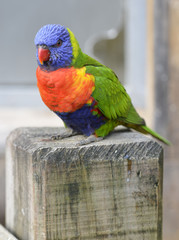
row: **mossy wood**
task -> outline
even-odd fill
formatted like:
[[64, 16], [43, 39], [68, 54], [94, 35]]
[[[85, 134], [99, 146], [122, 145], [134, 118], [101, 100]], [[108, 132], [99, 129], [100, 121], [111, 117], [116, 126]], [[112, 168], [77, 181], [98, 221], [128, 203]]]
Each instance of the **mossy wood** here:
[[141, 240], [162, 240], [162, 183], [163, 161], [163, 151], [161, 146], [149, 138], [137, 133], [118, 130], [113, 133], [103, 141], [80, 147], [76, 147], [75, 143], [85, 137], [77, 136], [57, 141], [50, 141], [50, 136], [58, 133], [63, 129], [55, 128], [21, 128], [12, 132], [7, 141], [6, 178], [6, 227], [16, 236], [21, 240], [58, 240], [77, 239], [81, 240], [110, 239], [115, 239], [126, 240], [130, 239]]

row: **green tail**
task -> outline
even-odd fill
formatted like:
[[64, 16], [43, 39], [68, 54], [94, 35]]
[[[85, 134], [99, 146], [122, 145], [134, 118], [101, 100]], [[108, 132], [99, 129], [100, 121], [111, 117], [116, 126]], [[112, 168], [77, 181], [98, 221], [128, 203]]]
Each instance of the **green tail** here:
[[150, 127], [145, 126], [141, 126], [142, 130], [144, 130], [145, 133], [149, 133], [150, 134], [154, 137], [166, 144], [168, 145], [172, 145], [171, 144], [168, 140], [164, 138], [154, 131], [149, 128]]

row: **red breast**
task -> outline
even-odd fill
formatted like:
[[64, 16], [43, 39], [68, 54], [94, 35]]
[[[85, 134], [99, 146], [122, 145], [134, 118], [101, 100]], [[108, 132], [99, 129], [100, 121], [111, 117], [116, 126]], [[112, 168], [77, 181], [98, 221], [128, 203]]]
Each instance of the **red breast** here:
[[74, 67], [69, 68], [59, 69], [55, 71], [49, 72], [41, 70], [39, 66], [36, 71], [37, 79], [37, 85], [39, 89], [41, 97], [44, 102], [52, 111], [67, 112], [73, 112], [80, 108], [85, 104], [86, 104], [94, 90], [94, 86], [95, 84], [93, 76], [85, 72], [85, 67], [78, 69], [72, 68]]

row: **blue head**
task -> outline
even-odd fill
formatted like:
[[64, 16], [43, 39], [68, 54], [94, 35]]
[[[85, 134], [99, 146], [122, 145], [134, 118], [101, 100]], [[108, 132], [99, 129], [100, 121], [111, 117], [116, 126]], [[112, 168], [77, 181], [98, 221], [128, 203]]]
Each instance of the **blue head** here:
[[71, 66], [74, 59], [76, 57], [74, 51], [74, 47], [78, 52], [79, 48], [79, 47], [78, 43], [73, 34], [70, 30], [60, 25], [53, 24], [49, 24], [42, 27], [37, 33], [34, 40], [36, 47], [36, 54], [38, 65], [43, 69], [48, 71], [52, 71], [57, 69], [59, 68], [63, 68]]

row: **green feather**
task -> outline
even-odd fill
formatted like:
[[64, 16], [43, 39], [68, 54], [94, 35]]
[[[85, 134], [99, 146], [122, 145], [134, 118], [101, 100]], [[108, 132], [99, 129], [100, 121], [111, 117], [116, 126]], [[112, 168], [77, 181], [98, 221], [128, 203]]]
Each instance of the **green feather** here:
[[141, 128], [146, 132], [143, 132], [151, 135], [161, 141], [168, 145], [172, 145], [171, 144], [168, 140], [164, 138], [154, 131], [149, 128], [150, 127], [145, 126], [141, 126]]
[[101, 112], [109, 119], [113, 119], [121, 121], [121, 120], [127, 123], [143, 124], [144, 122], [143, 120], [138, 114], [135, 110], [131, 102], [131, 100], [125, 89], [118, 79], [117, 77], [112, 70], [103, 65], [95, 67], [96, 66], [86, 66], [86, 72], [91, 74], [96, 77], [95, 78], [95, 89], [92, 95], [94, 98], [98, 103], [98, 107]]
[[130, 98], [125, 89], [118, 79], [114, 72], [109, 68], [100, 63], [96, 60], [83, 53], [79, 47], [78, 51], [78, 55], [74, 57], [73, 61], [73, 65], [75, 68], [86, 67], [86, 73], [91, 74], [95, 77], [95, 89], [92, 94], [93, 98], [97, 101], [97, 108], [103, 113], [107, 120], [105, 124], [95, 131], [96, 135], [103, 137], [109, 134], [117, 125], [121, 125], [132, 128], [142, 133], [146, 134], [150, 134], [159, 140], [170, 146], [170, 142], [146, 126], [144, 119], [141, 118], [135, 109], [132, 103]]

